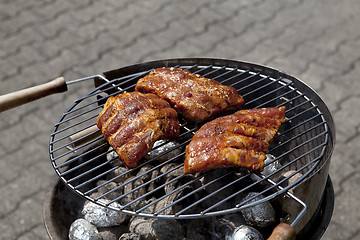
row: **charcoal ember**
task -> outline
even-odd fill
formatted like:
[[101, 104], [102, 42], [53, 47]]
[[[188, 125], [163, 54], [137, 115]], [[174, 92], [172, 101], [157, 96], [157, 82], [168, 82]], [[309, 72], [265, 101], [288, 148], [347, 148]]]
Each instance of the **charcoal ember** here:
[[123, 188], [118, 188], [118, 185], [114, 182], [109, 182], [104, 180], [100, 180], [97, 182], [97, 186], [101, 186], [97, 189], [97, 191], [102, 197], [110, 200], [116, 199], [118, 197], [123, 194]]
[[146, 185], [147, 191], [148, 192], [156, 188], [156, 186], [159, 182], [160, 180], [155, 178], [159, 176], [159, 169], [154, 169], [154, 167], [148, 164], [142, 167], [141, 167], [136, 176], [138, 179], [139, 180], [135, 180], [140, 183], [141, 182]]
[[153, 172], [153, 167], [150, 165], [148, 164], [140, 168], [139, 172], [136, 175], [140, 181], [141, 180], [142, 182], [146, 182], [150, 180], [151, 180], [152, 170]]
[[215, 235], [217, 239], [226, 239], [233, 234], [234, 231], [236, 227], [233, 223], [225, 219], [220, 219], [215, 226]]
[[120, 166], [112, 171], [108, 174], [108, 178], [106, 179], [111, 180], [117, 183], [121, 183], [127, 180], [131, 175], [131, 174], [128, 168], [123, 166]]
[[226, 239], [228, 235], [229, 236], [233, 234], [236, 228], [242, 225], [246, 224], [245, 220], [242, 215], [241, 213], [231, 213], [233, 214], [228, 214], [222, 217], [218, 220], [217, 224], [215, 224], [216, 228], [215, 230], [218, 235], [220, 235], [220, 239]]
[[97, 229], [96, 226], [95, 226], [86, 220], [84, 219], [77, 219], [71, 224], [69, 232], [69, 236], [68, 234], [70, 240], [102, 240], [102, 238]]
[[[145, 184], [144, 183], [141, 179], [135, 179], [135, 177], [130, 177], [127, 181], [126, 185], [124, 187], [124, 193], [123, 197], [119, 200], [120, 204], [124, 206], [127, 205], [130, 209], [135, 210], [136, 210], [144, 206], [146, 202], [143, 200], [145, 200], [145, 196], [144, 196], [147, 192], [146, 190], [146, 186], [142, 186]], [[134, 202], [132, 201], [137, 200]]]
[[[176, 189], [190, 182], [191, 180], [191, 184], [189, 184], [182, 188], [182, 189], [189, 190], [193, 189], [193, 190], [201, 187], [201, 183], [195, 176], [188, 174], [182, 174], [184, 175], [179, 175], [175, 176], [175, 175], [167, 179], [166, 182], [167, 183], [165, 187], [164, 188], [166, 194], [169, 193], [170, 193]], [[180, 191], [185, 191], [183, 190], [182, 190]]]
[[241, 226], [239, 225], [243, 225], [245, 224], [245, 220], [241, 213], [239, 212], [234, 213], [228, 214], [222, 217], [221, 219], [225, 220], [229, 222], [236, 227]]
[[[129, 219], [129, 216], [119, 211], [112, 210], [101, 206], [92, 202], [88, 201], [89, 202], [86, 202], [82, 210], [82, 213], [85, 219], [91, 223], [98, 227], [110, 227], [117, 226], [126, 221]], [[112, 202], [109, 206], [120, 208], [120, 205], [116, 202]], [[101, 199], [98, 201], [101, 201], [105, 203], [105, 204], [110, 202], [109, 200], [105, 199]]]
[[[267, 201], [264, 202], [251, 207], [250, 207], [240, 210], [248, 225], [256, 227], [267, 227], [275, 223], [275, 211], [272, 205]], [[260, 200], [264, 198], [262, 195], [258, 195], [258, 194], [259, 193], [251, 192], [244, 197], [243, 201], [250, 199], [257, 195], [258, 196], [246, 203], [251, 203]]]
[[98, 228], [99, 233], [103, 240], [118, 240], [123, 233], [128, 231], [126, 224], [121, 224], [121, 225], [114, 227], [102, 227]]
[[125, 233], [123, 234], [122, 234], [118, 240], [140, 240], [140, 236], [138, 234], [132, 233]]
[[183, 227], [185, 236], [184, 239], [189, 240], [206, 240], [210, 238], [209, 233], [209, 226], [211, 226], [212, 222], [211, 223], [211, 218], [202, 218], [200, 219], [192, 219], [178, 220], [178, 221], [182, 226]]
[[205, 233], [201, 233], [194, 231], [196, 232], [192, 232], [188, 234], [187, 234], [186, 238], [183, 239], [190, 240], [208, 240], [209, 238]]
[[250, 226], [245, 225], [241, 225], [235, 229], [232, 235], [225, 239], [236, 240], [264, 240], [263, 236], [262, 235], [259, 231], [254, 228]]
[[148, 188], [148, 192], [150, 192], [156, 189], [159, 183], [160, 183], [160, 179], [158, 177], [160, 173], [161, 172], [157, 169], [154, 169], [151, 173], [151, 177], [152, 181], [149, 184], [147, 188]]
[[167, 163], [169, 164], [165, 164], [160, 170], [160, 173], [163, 174], [165, 174], [164, 178], [166, 179], [170, 179], [175, 177], [180, 176], [184, 174], [184, 166], [179, 167], [179, 164], [175, 163]]
[[[161, 161], [165, 161], [177, 156], [181, 153], [182, 150], [179, 148], [175, 148], [179, 145], [178, 143], [173, 141], [167, 142], [163, 140], [160, 140], [155, 142], [153, 147], [151, 151], [150, 151], [145, 155], [145, 159], [150, 160], [148, 159], [156, 158], [156, 160]], [[171, 151], [167, 153], [166, 154], [167, 151]]]
[[[161, 211], [160, 215], [161, 214], [174, 214], [177, 212], [182, 210], [196, 201], [200, 198], [200, 195], [196, 192], [188, 196], [187, 195], [197, 189], [201, 187], [200, 181], [196, 179], [193, 175], [183, 175], [175, 180], [171, 178], [167, 179], [166, 184], [164, 188], [165, 193], [167, 196], [163, 198], [156, 204], [155, 211]], [[166, 208], [166, 206], [170, 205], [173, 204], [171, 207]], [[193, 182], [187, 185], [191, 181]], [[186, 197], [183, 199], [181, 198]], [[177, 202], [174, 204], [172, 203]]]
[[[217, 191], [218, 191], [218, 192], [211, 196], [210, 198], [206, 199], [206, 204], [210, 206], [211, 206], [223, 200], [224, 198], [225, 197], [229, 195], [229, 193], [235, 192], [235, 187], [234, 185], [230, 185], [228, 186], [224, 189], [219, 191], [219, 190], [229, 183], [235, 179], [232, 178], [236, 175], [229, 174], [228, 176], [229, 170], [230, 169], [216, 169], [212, 171], [205, 174], [200, 180], [206, 193], [208, 194], [212, 194]], [[222, 210], [223, 207], [227, 208], [223, 203], [222, 205], [215, 209], [216, 210]]]
[[142, 240], [165, 240], [172, 239], [177, 240], [184, 239], [183, 230], [181, 224], [177, 221], [173, 219], [154, 218], [150, 218], [134, 217], [131, 221], [129, 225], [129, 231], [138, 234]]

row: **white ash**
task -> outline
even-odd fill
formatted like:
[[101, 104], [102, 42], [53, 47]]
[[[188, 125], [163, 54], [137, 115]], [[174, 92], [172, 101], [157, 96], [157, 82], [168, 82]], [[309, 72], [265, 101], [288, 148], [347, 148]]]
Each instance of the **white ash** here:
[[275, 160], [275, 157], [270, 154], [266, 154], [267, 158], [265, 161], [265, 165], [266, 165], [263, 170], [262, 173], [264, 176], [269, 176], [277, 171], [281, 166], [281, 165], [278, 160]]
[[[275, 160], [275, 157], [270, 154], [266, 154], [267, 158], [264, 163], [265, 163], [265, 167], [261, 173], [264, 177], [272, 176], [270, 178], [275, 181], [277, 181], [279, 178], [280, 177], [278, 173], [276, 173], [282, 166], [278, 160]], [[251, 179], [255, 182], [260, 181], [262, 178], [257, 175], [253, 173], [250, 176]], [[266, 188], [267, 188], [272, 185], [271, 184], [271, 183], [267, 181], [263, 181], [259, 184], [262, 186]]]
[[129, 230], [132, 232], [140, 235], [141, 239], [148, 240], [156, 240], [154, 239], [162, 240], [166, 240], [170, 239], [177, 240], [184, 240], [183, 229], [181, 225], [178, 221], [172, 219], [154, 218], [150, 218], [148, 219], [140, 217], [136, 217], [131, 220], [129, 227]]
[[160, 171], [157, 169], [156, 169], [151, 172], [151, 179], [154, 181], [151, 181], [148, 187], [148, 192], [150, 192], [156, 189], [159, 184], [158, 184], [160, 181], [161, 180], [157, 177], [160, 175]]
[[140, 240], [140, 236], [138, 234], [132, 233], [125, 233], [123, 234], [122, 234], [118, 240]]
[[218, 239], [225, 239], [232, 235], [237, 227], [242, 225], [245, 224], [245, 220], [240, 212], [235, 212], [237, 213], [228, 214], [215, 221], [215, 231], [214, 235], [216, 235]]
[[161, 175], [162, 174], [166, 174], [165, 177], [167, 179], [172, 179], [172, 178], [180, 176], [184, 174], [184, 168], [183, 164], [179, 168], [179, 164], [177, 163], [167, 163], [169, 164], [165, 164], [160, 170]]
[[[247, 224], [251, 226], [258, 227], [266, 227], [271, 225], [275, 223], [275, 211], [272, 205], [267, 201], [264, 202], [251, 207], [250, 207], [240, 210]], [[255, 192], [251, 192], [247, 194], [243, 200], [244, 201], [253, 197], [257, 194], [258, 196], [246, 203], [250, 203], [263, 199], [264, 197]]]
[[110, 152], [106, 154], [106, 158], [108, 162], [111, 162], [115, 160], [119, 160], [120, 161], [118, 154], [113, 149], [111, 146], [108, 150]]
[[226, 219], [220, 219], [215, 226], [215, 233], [213, 233], [217, 239], [226, 239], [233, 234], [236, 227], [232, 222]]
[[84, 219], [78, 219], [72, 223], [70, 227], [69, 234], [69, 239], [72, 240], [102, 240], [102, 238], [99, 232], [95, 226], [86, 220]]
[[[87, 202], [86, 202], [82, 210], [82, 214], [83, 214], [85, 219], [91, 223], [98, 227], [110, 227], [119, 225], [124, 222], [128, 219], [128, 215], [124, 214], [119, 211], [112, 210], [101, 206], [95, 203], [89, 201]], [[120, 208], [122, 206], [116, 202], [114, 202], [109, 205], [112, 207]], [[110, 202], [111, 201], [105, 199], [101, 199], [105, 204]]]
[[231, 240], [264, 240], [263, 236], [262, 235], [259, 231], [254, 228], [250, 226], [244, 225], [240, 225], [242, 226], [237, 227], [231, 237], [227, 237], [226, 239]]
[[151, 178], [153, 166], [152, 166], [148, 164], [144, 166], [143, 166], [136, 175], [140, 181], [146, 182], [150, 180], [151, 180]]
[[[131, 175], [131, 173], [127, 167], [121, 166], [120, 166], [109, 173], [107, 179], [110, 180], [110, 179], [115, 182], [118, 183], [122, 183], [128, 179]], [[119, 159], [118, 161], [120, 161]]]
[[[145, 160], [146, 158], [148, 160], [156, 157], [156, 160], [161, 161], [163, 161], [162, 162], [170, 159], [180, 154], [182, 150], [180, 148], [176, 148], [179, 144], [173, 141], [167, 142], [163, 140], [159, 140], [154, 143], [152, 150], [148, 152], [145, 156]], [[163, 155], [162, 154], [167, 151], [172, 149], [174, 149], [173, 150]]]

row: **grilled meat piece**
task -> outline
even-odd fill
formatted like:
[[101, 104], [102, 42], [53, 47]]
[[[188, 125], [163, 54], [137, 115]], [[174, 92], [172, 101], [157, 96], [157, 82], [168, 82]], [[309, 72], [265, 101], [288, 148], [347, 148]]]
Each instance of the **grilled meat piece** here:
[[147, 94], [136, 92], [124, 93], [110, 97], [105, 104], [103, 109], [97, 119], [97, 125], [109, 143], [116, 152], [127, 167], [132, 168], [136, 167], [139, 161], [145, 154], [151, 150], [155, 141], [162, 139], [176, 139], [179, 135], [179, 123], [176, 111], [172, 108], [168, 102], [151, 93]]
[[239, 108], [244, 104], [244, 100], [233, 87], [223, 85], [213, 79], [209, 79], [182, 69], [176, 68], [158, 68], [149, 73], [148, 75], [143, 78], [139, 79], [135, 88], [138, 91], [148, 93], [154, 93], [161, 98], [166, 100], [188, 121], [203, 121], [220, 113], [229, 110]]
[[270, 142], [272, 141], [281, 125], [285, 120], [285, 106], [278, 108], [269, 108], [246, 110], [240, 110], [233, 114], [218, 118], [203, 125], [194, 135], [191, 142], [186, 148], [186, 158], [184, 164], [184, 173], [194, 173], [219, 168], [232, 167], [237, 166], [244, 167], [252, 171], [260, 171], [264, 168], [264, 163]]

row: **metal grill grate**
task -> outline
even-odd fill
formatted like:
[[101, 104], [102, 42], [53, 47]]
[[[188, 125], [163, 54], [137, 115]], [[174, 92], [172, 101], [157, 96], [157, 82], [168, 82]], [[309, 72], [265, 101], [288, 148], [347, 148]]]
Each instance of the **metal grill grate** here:
[[[192, 218], [230, 213], [274, 198], [284, 193], [316, 172], [323, 164], [323, 158], [328, 142], [328, 127], [322, 112], [309, 96], [312, 91], [306, 92], [301, 91], [295, 86], [296, 80], [274, 72], [246, 63], [235, 66], [219, 64], [207, 65], [190, 65], [186, 62], [178, 64], [168, 63], [161, 65], [179, 67], [218, 81], [236, 88], [246, 101], [243, 109], [286, 106], [286, 121], [281, 127], [275, 139], [270, 145], [265, 171], [254, 174], [242, 169], [233, 169], [219, 170], [218, 176], [213, 172], [185, 176], [181, 171], [185, 154], [184, 149], [200, 125], [181, 120], [181, 133], [176, 145], [140, 164], [138, 168], [129, 170], [118, 175], [113, 174], [121, 166], [112, 163], [117, 159], [108, 160], [108, 157], [112, 152], [99, 130], [91, 131], [83, 137], [72, 141], [73, 136], [88, 129], [93, 129], [96, 119], [108, 97], [126, 91], [133, 91], [137, 80], [158, 66], [151, 64], [135, 68], [127, 68], [105, 73], [106, 77], [99, 75], [88, 77], [89, 81], [94, 79], [97, 84], [97, 88], [77, 100], [62, 116], [54, 128], [50, 141], [50, 156], [53, 167], [63, 182], [80, 195], [89, 200], [117, 211], [148, 217], [183, 218]], [[266, 198], [254, 202], [249, 199], [245, 201], [239, 201], [237, 196], [242, 196], [245, 192], [256, 190]], [[113, 202], [121, 203], [132, 194], [144, 191], [135, 198], [118, 207], [114, 207]], [[160, 163], [157, 158], [179, 150], [180, 153]], [[182, 193], [173, 203], [163, 204], [170, 196]], [[289, 185], [289, 179], [298, 174], [302, 176]], [[109, 188], [107, 191], [94, 195], [101, 188]], [[113, 181], [121, 182], [114, 187], [109, 187]], [[111, 202], [103, 202], [101, 198], [110, 198]], [[274, 166], [278, 166], [275, 171], [270, 171]], [[161, 148], [166, 142], [154, 148]], [[123, 189], [131, 189], [125, 193]], [[165, 187], [171, 190], [164, 191]]]

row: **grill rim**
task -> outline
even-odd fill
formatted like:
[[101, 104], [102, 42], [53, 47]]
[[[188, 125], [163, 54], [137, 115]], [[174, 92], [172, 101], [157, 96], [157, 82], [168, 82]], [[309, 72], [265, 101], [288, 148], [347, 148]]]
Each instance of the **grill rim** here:
[[[223, 66], [226, 68], [240, 69], [246, 71], [250, 71], [269, 76], [275, 79], [286, 78], [297, 84], [296, 89], [301, 89], [301, 92], [306, 92], [306, 95], [312, 95], [311, 99], [316, 98], [316, 106], [321, 109], [325, 119], [325, 123], [329, 125], [328, 129], [330, 142], [329, 140], [324, 148], [327, 153], [322, 154], [322, 157], [327, 157], [323, 162], [322, 166], [318, 167], [316, 172], [310, 171], [311, 175], [307, 176], [308, 179], [322, 169], [323, 166], [329, 162], [333, 149], [335, 137], [334, 133], [335, 129], [331, 114], [327, 106], [317, 93], [310, 87], [298, 79], [285, 73], [272, 68], [248, 62], [244, 62], [222, 59], [196, 58], [183, 58], [181, 59], [170, 59], [137, 64], [130, 66], [110, 71], [104, 73], [106, 79], [113, 80], [111, 76], [117, 75], [116, 79], [121, 78], [118, 74], [120, 73], [124, 76], [129, 76], [128, 71], [137, 72], [136, 77], [138, 78], [139, 73], [145, 72], [149, 72], [149, 66], [153, 69], [159, 67], [176, 67], [180, 62], [182, 66], [191, 66], [193, 67], [205, 65], [210, 67], [217, 66]], [[52, 158], [53, 150], [50, 145], [49, 151], [52, 160], [52, 164], [60, 178], [65, 184], [77, 193], [84, 197], [105, 207], [112, 208], [111, 206], [102, 204], [100, 202], [86, 196], [82, 192], [68, 184], [68, 182], [61, 174], [58, 168], [54, 165], [55, 163]], [[153, 213], [149, 215], [136, 213], [137, 216], [154, 217]], [[121, 209], [121, 211], [131, 214], [134, 212]], [[55, 125], [53, 133], [56, 132], [59, 125]], [[74, 108], [78, 102], [76, 101], [69, 109]], [[99, 87], [98, 87], [88, 94], [94, 93]], [[221, 211], [221, 214], [226, 214], [230, 212]], [[52, 134], [50, 143], [55, 135], [56, 134]], [[242, 208], [238, 208], [232, 212], [238, 211]], [[183, 218], [192, 218], [192, 216], [186, 215], [189, 216]], [[303, 181], [305, 177], [298, 181], [299, 182]], [[161, 215], [162, 218], [167, 216]], [[120, 209], [112, 209], [116, 211]], [[169, 217], [173, 219], [173, 216]], [[256, 202], [260, 203], [261, 201]]]

